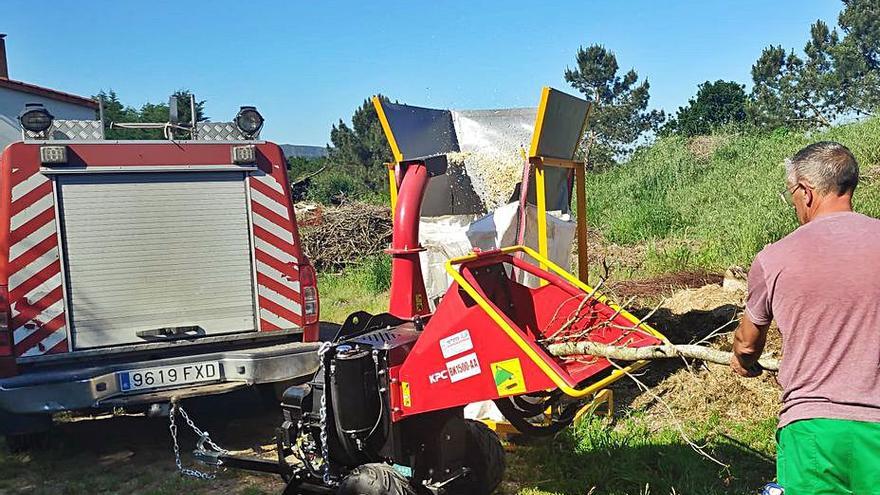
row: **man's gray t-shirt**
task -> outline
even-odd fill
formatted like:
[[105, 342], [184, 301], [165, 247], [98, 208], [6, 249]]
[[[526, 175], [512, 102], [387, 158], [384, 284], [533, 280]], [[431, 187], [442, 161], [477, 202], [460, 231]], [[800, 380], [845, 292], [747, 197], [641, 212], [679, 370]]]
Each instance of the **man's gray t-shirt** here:
[[880, 422], [880, 221], [851, 211], [820, 216], [779, 241], [765, 247], [755, 259], [749, 272], [746, 311], [755, 324], [764, 325], [775, 319], [781, 331], [783, 343], [783, 358], [778, 380], [783, 389], [779, 428], [800, 419], [825, 418]]

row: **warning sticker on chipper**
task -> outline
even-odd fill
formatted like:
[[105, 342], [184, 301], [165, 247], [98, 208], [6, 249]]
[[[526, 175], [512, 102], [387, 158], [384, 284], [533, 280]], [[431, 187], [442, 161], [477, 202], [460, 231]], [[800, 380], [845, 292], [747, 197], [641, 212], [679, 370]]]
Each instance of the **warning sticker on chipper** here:
[[442, 339], [439, 341], [443, 357], [447, 359], [451, 357], [473, 349], [473, 345], [468, 328]]
[[412, 407], [412, 403], [410, 383], [403, 381], [401, 383], [401, 390], [403, 406], [406, 407]]
[[447, 362], [446, 365], [448, 375], [450, 382], [454, 383], [467, 378], [481, 374], [481, 368], [476, 353], [471, 353], [460, 358]]
[[505, 396], [526, 393], [525, 382], [520, 362], [518, 358], [514, 358], [503, 361], [490, 364], [490, 366], [499, 396]]

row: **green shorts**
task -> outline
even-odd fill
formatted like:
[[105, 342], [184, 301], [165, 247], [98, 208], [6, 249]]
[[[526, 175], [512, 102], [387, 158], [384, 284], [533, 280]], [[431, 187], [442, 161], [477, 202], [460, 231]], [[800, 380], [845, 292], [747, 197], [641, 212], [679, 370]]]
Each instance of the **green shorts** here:
[[794, 422], [777, 431], [777, 474], [779, 483], [785, 490], [785, 495], [853, 494], [858, 495], [880, 495], [880, 423], [829, 419], [808, 419]]

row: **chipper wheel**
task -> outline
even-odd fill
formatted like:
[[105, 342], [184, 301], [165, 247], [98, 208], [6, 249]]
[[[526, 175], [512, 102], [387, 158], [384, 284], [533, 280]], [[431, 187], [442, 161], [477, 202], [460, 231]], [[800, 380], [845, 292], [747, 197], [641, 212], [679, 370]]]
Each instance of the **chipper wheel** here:
[[343, 479], [337, 490], [337, 495], [416, 495], [416, 492], [407, 479], [387, 464], [376, 463], [362, 465], [356, 468]]
[[467, 448], [465, 460], [465, 464], [470, 470], [466, 487], [466, 495], [489, 495], [495, 490], [502, 480], [505, 469], [505, 453], [497, 435], [482, 422], [469, 420], [466, 422], [467, 440]]

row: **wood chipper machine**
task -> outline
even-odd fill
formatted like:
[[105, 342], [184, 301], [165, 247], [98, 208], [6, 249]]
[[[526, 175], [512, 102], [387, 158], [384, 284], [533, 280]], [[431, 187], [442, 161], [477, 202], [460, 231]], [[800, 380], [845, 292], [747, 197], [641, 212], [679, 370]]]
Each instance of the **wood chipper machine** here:
[[[200, 449], [196, 453], [203, 462], [280, 474], [288, 484], [284, 494], [329, 493], [348, 495], [409, 494], [490, 494], [501, 481], [504, 470], [504, 452], [496, 435], [481, 422], [464, 419], [463, 408], [471, 403], [493, 399], [504, 416], [524, 434], [553, 434], [571, 423], [583, 404], [608, 385], [646, 363], [617, 366], [606, 359], [587, 355], [558, 357], [546, 351], [549, 343], [588, 340], [609, 344], [638, 347], [658, 344], [664, 337], [587, 285], [584, 259], [579, 265], [580, 278], [569, 273], [538, 250], [522, 245], [473, 252], [447, 261], [445, 267], [452, 283], [433, 309], [428, 304], [419, 257], [422, 250], [418, 241], [419, 218], [429, 180], [447, 172], [447, 154], [456, 151], [453, 139], [423, 139], [418, 127], [442, 129], [442, 115], [428, 115], [414, 107], [376, 101], [396, 162], [393, 166], [394, 214], [389, 312], [375, 315], [358, 311], [347, 318], [332, 341], [324, 343], [320, 351], [321, 368], [311, 382], [289, 388], [283, 395], [284, 422], [277, 431], [277, 460], [257, 459]], [[558, 167], [570, 174], [578, 197], [579, 215], [584, 215], [584, 168], [574, 159], [588, 115], [588, 102], [545, 87], [538, 109], [531, 146], [524, 161], [533, 172], [538, 196], [543, 196], [545, 167]], [[585, 225], [581, 221], [580, 243], [584, 245]], [[523, 283], [525, 273], [538, 283]]]

